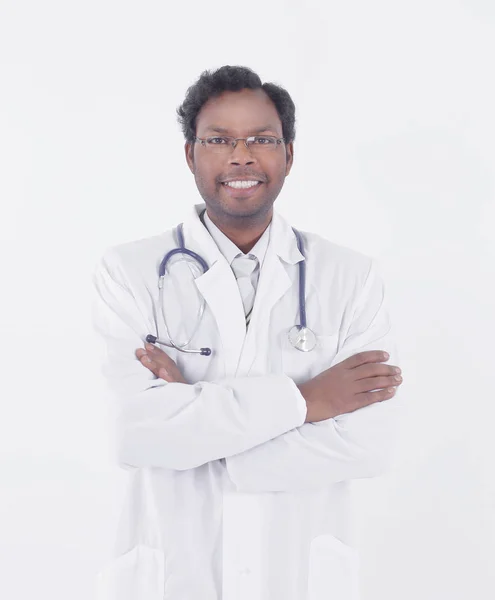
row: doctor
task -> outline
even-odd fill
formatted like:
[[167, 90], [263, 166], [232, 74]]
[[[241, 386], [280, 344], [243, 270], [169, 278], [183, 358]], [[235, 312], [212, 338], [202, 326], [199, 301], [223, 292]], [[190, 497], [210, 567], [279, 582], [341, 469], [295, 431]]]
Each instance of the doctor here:
[[[353, 542], [350, 481], [381, 475], [390, 467], [402, 416], [402, 403], [396, 391], [401, 382], [382, 281], [373, 258], [331, 242], [313, 233], [295, 231], [273, 207], [293, 164], [295, 110], [290, 96], [282, 87], [264, 83], [249, 68], [225, 66], [214, 72], [203, 71], [178, 111], [185, 138], [185, 157], [204, 203], [194, 205], [183, 225], [156, 236], [108, 248], [94, 270], [94, 325], [107, 344], [103, 371], [114, 399], [117, 462], [129, 472], [128, 490], [121, 514], [114, 556], [98, 573], [98, 600], [357, 600], [359, 596], [359, 557]], [[181, 245], [193, 254], [172, 255], [157, 287], [164, 256]], [[325, 174], [313, 174], [321, 182], [323, 198]], [[197, 299], [204, 303], [198, 320]], [[304, 198], [302, 207], [310, 206], [311, 198]], [[306, 318], [308, 331], [299, 327]], [[192, 264], [198, 271], [190, 278]]]

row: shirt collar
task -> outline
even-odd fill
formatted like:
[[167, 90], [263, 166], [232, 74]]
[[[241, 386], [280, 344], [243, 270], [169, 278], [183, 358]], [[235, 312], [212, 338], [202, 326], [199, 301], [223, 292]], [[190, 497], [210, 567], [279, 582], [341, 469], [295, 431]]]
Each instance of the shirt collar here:
[[[220, 250], [227, 260], [230, 265], [231, 265], [235, 257], [240, 254], [243, 256], [247, 256], [215, 225], [206, 212], [205, 211], [204, 216], [205, 224], [208, 231]], [[248, 253], [257, 257], [261, 269], [269, 242], [271, 226], [271, 221], [255, 245]]]
[[[186, 246], [191, 250], [197, 253], [211, 266], [221, 257], [226, 260], [219, 248], [200, 218], [200, 214], [206, 209], [205, 202], [192, 205], [188, 210], [188, 215], [184, 222], [184, 235]], [[270, 226], [270, 238], [267, 253], [272, 252], [279, 256], [285, 263], [294, 265], [305, 258], [298, 248], [296, 237], [291, 226], [275, 208]]]

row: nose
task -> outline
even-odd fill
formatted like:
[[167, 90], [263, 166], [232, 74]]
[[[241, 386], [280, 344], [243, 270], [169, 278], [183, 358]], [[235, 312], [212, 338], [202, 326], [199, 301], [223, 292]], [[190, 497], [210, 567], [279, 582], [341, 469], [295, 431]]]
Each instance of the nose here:
[[230, 164], [250, 164], [256, 162], [255, 159], [248, 148], [246, 147], [246, 143], [242, 140], [238, 140], [236, 146], [232, 151], [229, 160]]

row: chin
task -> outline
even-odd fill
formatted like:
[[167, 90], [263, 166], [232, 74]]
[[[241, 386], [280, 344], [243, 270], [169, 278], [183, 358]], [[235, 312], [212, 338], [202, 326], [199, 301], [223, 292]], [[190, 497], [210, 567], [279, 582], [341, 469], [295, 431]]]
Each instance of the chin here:
[[225, 205], [222, 205], [223, 210], [228, 214], [232, 216], [242, 216], [249, 217], [264, 214], [270, 210], [272, 204], [267, 204], [259, 201], [246, 199], [241, 199], [239, 200], [233, 199]]

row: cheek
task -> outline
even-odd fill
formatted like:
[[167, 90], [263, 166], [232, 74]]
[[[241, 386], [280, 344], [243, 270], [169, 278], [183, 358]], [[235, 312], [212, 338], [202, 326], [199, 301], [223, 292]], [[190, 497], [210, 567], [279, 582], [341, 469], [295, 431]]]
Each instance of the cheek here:
[[216, 188], [219, 188], [221, 184], [217, 180], [218, 173], [213, 169], [203, 167], [201, 168], [197, 168], [195, 172], [195, 178], [197, 185], [203, 189], [208, 189], [212, 190]]
[[206, 189], [212, 186], [211, 179], [208, 175], [208, 174], [201, 170], [197, 169], [195, 173], [195, 178], [198, 188], [202, 189]]
[[269, 177], [270, 181], [277, 182], [283, 182], [286, 172], [287, 165], [285, 160], [280, 160], [275, 164], [271, 165], [269, 171], [266, 172]]

